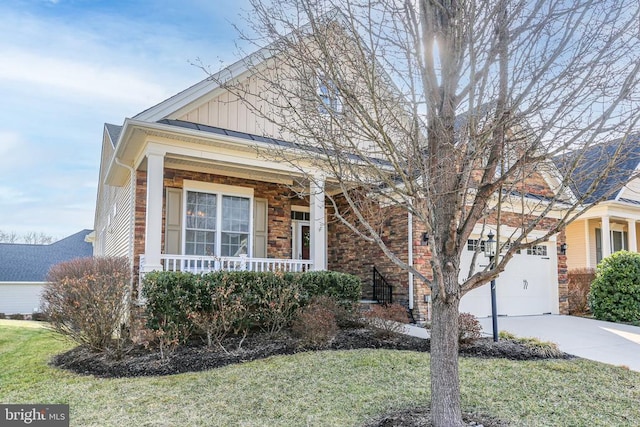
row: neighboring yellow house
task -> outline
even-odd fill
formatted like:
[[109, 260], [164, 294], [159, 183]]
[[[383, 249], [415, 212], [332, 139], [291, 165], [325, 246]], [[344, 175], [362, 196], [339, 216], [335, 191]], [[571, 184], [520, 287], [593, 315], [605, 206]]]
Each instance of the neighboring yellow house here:
[[638, 177], [640, 162], [640, 136], [634, 135], [624, 140], [617, 140], [607, 144], [603, 151], [602, 146], [595, 147], [582, 162], [585, 166], [575, 173], [574, 190], [579, 194], [581, 188], [588, 188], [593, 179], [590, 175], [590, 171], [602, 170], [620, 144], [624, 143], [623, 151], [629, 154], [623, 162], [616, 164], [609, 177], [598, 185], [595, 192], [586, 200], [588, 202], [602, 196], [607, 196], [605, 200], [591, 208], [566, 228], [567, 258], [567, 269], [587, 267], [594, 268], [605, 257], [617, 251], [624, 250], [638, 252], [640, 232], [640, 177]]

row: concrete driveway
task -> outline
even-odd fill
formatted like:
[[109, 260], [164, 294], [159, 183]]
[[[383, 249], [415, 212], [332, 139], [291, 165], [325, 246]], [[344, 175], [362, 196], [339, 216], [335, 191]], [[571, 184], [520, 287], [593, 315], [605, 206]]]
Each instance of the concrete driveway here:
[[[618, 366], [623, 365], [635, 371], [640, 371], [640, 327], [631, 326], [577, 317], [556, 315], [541, 315], [539, 316], [505, 317], [498, 317], [498, 330], [510, 332], [520, 337], [535, 337], [541, 340], [555, 342], [562, 351], [584, 358]], [[491, 335], [492, 326], [490, 318], [479, 318], [484, 333]]]

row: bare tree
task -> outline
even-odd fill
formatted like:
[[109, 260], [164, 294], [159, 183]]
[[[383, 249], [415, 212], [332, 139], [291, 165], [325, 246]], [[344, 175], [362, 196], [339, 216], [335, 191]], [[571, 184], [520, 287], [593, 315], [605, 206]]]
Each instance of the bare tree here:
[[0, 231], [0, 242], [3, 243], [17, 243], [18, 241], [18, 236], [16, 232], [14, 231], [5, 232], [1, 230]]
[[[548, 239], [606, 193], [597, 190], [599, 178], [611, 173], [625, 152], [625, 143], [601, 151], [600, 164], [586, 187], [576, 184], [576, 173], [589, 154], [616, 138], [627, 138], [636, 128], [639, 117], [639, 7], [637, 1], [533, 0], [375, 0], [280, 0], [276, 2], [252, 1], [250, 41], [266, 47], [250, 57], [250, 73], [260, 81], [254, 85], [230, 75], [222, 82], [256, 113], [277, 126], [279, 138], [316, 147], [297, 160], [290, 153], [262, 153], [295, 164], [312, 162], [325, 171], [327, 181], [341, 197], [333, 199], [336, 216], [364, 239], [377, 243], [389, 258], [431, 286], [433, 306], [431, 337], [431, 412], [434, 426], [462, 426], [458, 372], [458, 307], [462, 295], [498, 276], [518, 250]], [[408, 210], [431, 236], [431, 275], [417, 269], [384, 244], [374, 211], [382, 206]], [[460, 276], [461, 253], [477, 224], [495, 229], [498, 242], [509, 240], [493, 266]], [[530, 189], [529, 181], [538, 175], [553, 184], [546, 191]], [[519, 225], [506, 232], [499, 226], [507, 217]], [[533, 230], [543, 231], [536, 240], [529, 238]]]
[[28, 232], [23, 235], [22, 240], [25, 244], [29, 244], [40, 245], [50, 244], [54, 241], [53, 237], [42, 232]]

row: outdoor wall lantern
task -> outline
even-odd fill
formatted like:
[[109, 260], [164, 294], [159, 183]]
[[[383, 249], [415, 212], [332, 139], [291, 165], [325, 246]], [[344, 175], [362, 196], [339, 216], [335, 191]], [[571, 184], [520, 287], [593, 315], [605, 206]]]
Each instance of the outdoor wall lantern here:
[[[491, 297], [492, 319], [492, 323], [493, 341], [496, 342], [498, 341], [497, 308], [496, 295], [496, 284], [495, 279], [491, 279]], [[491, 230], [490, 230], [488, 235], [488, 239], [485, 243], [485, 256], [489, 258], [490, 262], [490, 268], [492, 269], [495, 267], [494, 262], [495, 254], [496, 256], [497, 243], [494, 239], [495, 236]]]
[[560, 246], [560, 254], [562, 255], [566, 255], [567, 248], [567, 244], [566, 243], [562, 243]]
[[422, 238], [421, 239], [422, 245], [427, 246], [429, 245], [429, 239], [430, 237], [428, 233], [427, 232], [423, 232], [422, 234]]

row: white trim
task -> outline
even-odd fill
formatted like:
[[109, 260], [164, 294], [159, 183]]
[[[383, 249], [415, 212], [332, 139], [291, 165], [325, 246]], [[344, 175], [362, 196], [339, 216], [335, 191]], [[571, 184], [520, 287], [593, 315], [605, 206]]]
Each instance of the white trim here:
[[309, 213], [310, 211], [310, 210], [309, 206], [291, 205], [291, 210], [295, 212], [302, 212]]
[[260, 59], [260, 63], [265, 61], [271, 56], [268, 48], [263, 48], [255, 52], [227, 67], [186, 89], [152, 107], [137, 114], [133, 119], [144, 121], [154, 122], [170, 116], [195, 101], [218, 89], [223, 89], [221, 85], [228, 82], [233, 79], [238, 77], [247, 71], [256, 59]]
[[310, 221], [298, 220], [292, 220], [292, 259], [298, 260], [302, 260], [302, 237], [303, 239], [302, 230], [302, 226], [308, 226], [310, 231], [311, 229]]
[[591, 268], [591, 254], [590, 250], [591, 246], [590, 237], [589, 218], [584, 220], [585, 226], [585, 231], [584, 229], [585, 237], [585, 244], [586, 258], [586, 262], [585, 264], [587, 268]]
[[254, 209], [254, 189], [249, 187], [243, 187], [197, 181], [183, 180], [183, 204], [181, 213], [183, 221], [182, 231], [182, 254], [186, 253], [186, 229], [187, 193], [191, 191], [211, 194], [215, 194], [217, 198], [216, 209], [216, 234], [215, 253], [220, 257], [222, 242], [221, 236], [222, 232], [221, 226], [222, 222], [222, 196], [233, 196], [247, 198], [249, 199], [249, 227], [247, 247], [247, 257], [253, 257]]

